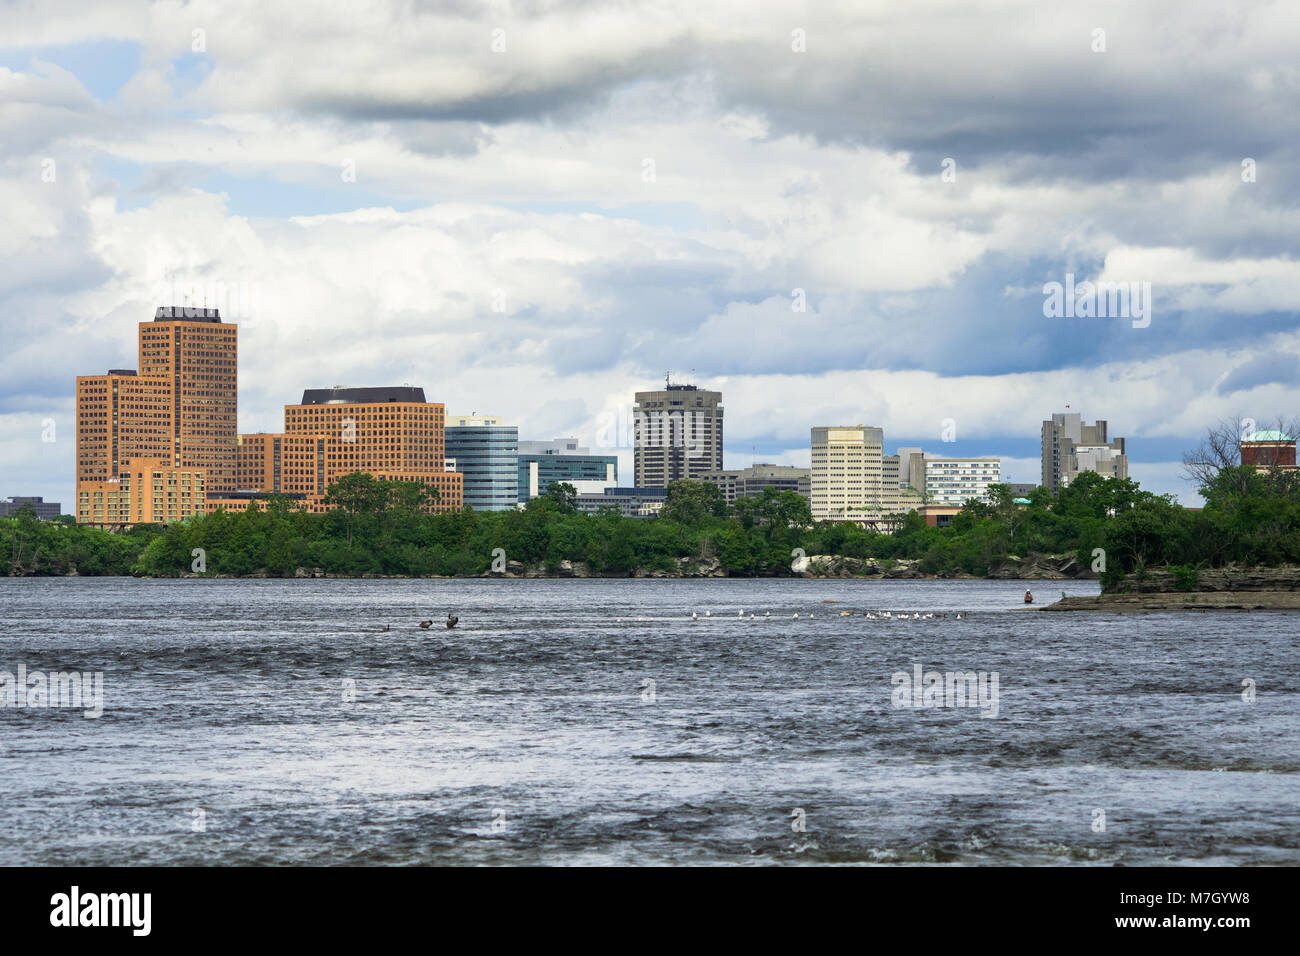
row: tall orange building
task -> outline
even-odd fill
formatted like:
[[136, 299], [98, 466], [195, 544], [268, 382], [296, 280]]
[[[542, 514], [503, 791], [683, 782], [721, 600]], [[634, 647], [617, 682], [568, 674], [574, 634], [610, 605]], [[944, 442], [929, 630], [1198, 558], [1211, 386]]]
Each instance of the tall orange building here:
[[425, 401], [423, 389], [415, 387], [308, 389], [299, 405], [286, 406], [284, 434], [237, 434], [237, 328], [221, 320], [218, 309], [162, 306], [151, 321], [139, 323], [139, 368], [77, 378], [76, 520], [115, 528], [143, 522], [179, 520], [220, 507], [232, 510], [266, 506], [258, 495], [285, 494], [299, 507], [318, 513], [328, 510], [324, 500], [331, 483], [356, 470], [382, 479], [425, 483], [437, 491], [436, 511], [460, 510], [463, 500], [462, 475], [445, 470], [445, 406]]
[[[234, 490], [237, 434], [237, 326], [222, 321], [217, 308], [159, 307], [153, 320], [138, 324], [139, 370], [112, 369], [105, 375], [77, 377], [76, 473], [78, 522], [118, 526], [205, 512], [204, 494]], [[143, 502], [139, 493], [145, 481], [164, 489], [156, 509], [152, 500]], [[121, 480], [134, 478], [134, 493], [124, 497]], [[184, 507], [169, 508], [166, 504], [170, 497], [185, 498]], [[110, 498], [118, 507], [106, 508]]]
[[218, 309], [179, 307], [159, 307], [152, 321], [139, 323], [139, 373], [142, 378], [163, 378], [172, 384], [172, 425], [179, 456], [176, 465], [205, 469], [209, 494], [235, 490], [235, 450], [238, 439], [237, 408], [237, 326], [222, 321]]
[[[385, 480], [422, 482], [438, 491], [433, 511], [459, 511], [463, 504], [463, 475], [445, 470], [445, 405], [427, 402], [422, 387], [395, 387], [308, 389], [299, 404], [285, 406], [285, 432], [281, 435], [261, 433], [241, 435], [234, 462], [240, 490], [300, 496], [301, 506], [318, 513], [328, 510], [323, 501], [330, 485], [348, 473], [363, 472]], [[246, 507], [241, 498], [228, 501], [209, 500], [210, 506]]]
[[173, 422], [172, 384], [169, 380], [140, 377], [136, 371], [118, 369], [99, 376], [78, 376], [76, 380], [77, 415], [76, 442], [76, 479], [79, 484], [84, 481], [104, 481], [118, 474], [125, 462], [135, 458], [174, 462], [177, 456]]

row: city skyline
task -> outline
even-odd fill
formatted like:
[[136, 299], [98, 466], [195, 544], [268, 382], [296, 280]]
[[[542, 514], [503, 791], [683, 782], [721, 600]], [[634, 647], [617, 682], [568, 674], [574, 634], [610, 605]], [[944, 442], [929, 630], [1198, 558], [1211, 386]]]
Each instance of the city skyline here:
[[[1210, 4], [1156, 4], [1139, 11], [1102, 3], [1106, 43], [1082, 12], [1049, 16], [1031, 4], [918, 18], [916, 9], [803, 13], [757, 4], [743, 18], [693, 17], [688, 4], [662, 20], [631, 8], [613, 15], [616, 43], [602, 45], [594, 10], [429, 12], [405, 22], [384, 62], [357, 62], [345, 13], [323, 9], [307, 44], [287, 13], [251, 4], [237, 44], [213, 9], [100, 5], [84, 15], [53, 20], [34, 7], [9, 11], [0, 67], [7, 159], [0, 173], [0, 195], [17, 222], [0, 296], [7, 323], [0, 405], [0, 492], [71, 501], [72, 373], [132, 365], [116, 329], [166, 302], [229, 306], [245, 340], [240, 432], [275, 431], [288, 384], [418, 382], [507, 417], [529, 436], [579, 435], [587, 444], [667, 368], [696, 367], [696, 379], [729, 395], [724, 469], [762, 461], [808, 467], [806, 428], [815, 423], [873, 421], [906, 445], [935, 446], [946, 419], [956, 420], [954, 455], [998, 455], [1008, 480], [1036, 481], [1038, 422], [1067, 406], [1105, 420], [1131, 443], [1130, 474], [1146, 488], [1197, 504], [1179, 459], [1218, 418], [1274, 419], [1300, 401], [1300, 358], [1294, 257], [1284, 212], [1293, 208], [1295, 91], [1275, 40], [1295, 26], [1262, 3], [1230, 30]], [[1047, 314], [1044, 289], [1102, 282], [1150, 283], [1142, 320]], [[1162, 27], [1173, 14], [1223, 41], [1217, 61], [1173, 94], [1153, 78], [1180, 67], [1182, 52]], [[284, 69], [323, 55], [340, 63], [336, 73]], [[1153, 108], [1186, 123], [1148, 124]], [[620, 450], [620, 471], [632, 472], [630, 447]]]
[[[594, 477], [590, 449], [577, 449], [578, 439], [528, 440], [500, 415], [445, 415], [445, 403], [426, 402], [423, 387], [411, 385], [304, 388], [301, 403], [285, 405], [283, 431], [242, 432], [233, 426], [234, 410], [238, 406], [238, 330], [215, 307], [158, 306], [151, 320], [138, 323], [139, 368], [76, 376], [78, 465], [73, 509], [79, 520], [111, 525], [145, 520], [178, 521], [207, 507], [241, 508], [250, 497], [283, 492], [311, 511], [323, 510], [325, 489], [350, 468], [380, 477], [422, 481], [440, 490], [436, 510], [455, 510], [462, 502], [476, 510], [507, 510], [539, 493], [537, 465], [529, 476], [523, 446], [553, 455], [564, 442], [588, 462], [557, 480], [576, 480], [583, 495], [662, 489], [677, 477], [693, 477], [722, 486], [728, 499], [738, 492], [733, 484], [741, 474], [759, 479], [750, 493], [767, 484], [800, 489], [818, 520], [856, 520], [872, 522], [908, 511], [912, 505], [959, 506], [969, 498], [980, 498], [991, 483], [1016, 484], [1001, 475], [1002, 460], [995, 456], [943, 455], [897, 443], [888, 455], [883, 429], [877, 426], [812, 426], [809, 468], [755, 461], [747, 469], [724, 469], [721, 420], [725, 411], [722, 392], [673, 381], [666, 373], [664, 388], [637, 392], [631, 416], [635, 479], [616, 488], [616, 463], [598, 464]], [[1096, 442], [1107, 442], [1107, 422], [1084, 423], [1078, 413], [1055, 413], [1043, 423], [1041, 470], [1050, 491], [1063, 457], [1048, 432], [1083, 441], [1077, 462], [1072, 444], [1065, 453], [1069, 469], [1097, 471]], [[867, 438], [866, 458], [853, 464], [845, 487], [843, 464], [829, 466], [825, 455], [828, 437], [842, 445]], [[1111, 443], [1118, 450], [1118, 464], [1107, 461], [1101, 469], [1127, 477], [1123, 437]], [[154, 486], [153, 510], [125, 494], [136, 485]], [[953, 445], [954, 422], [945, 421], [941, 441]], [[789, 476], [773, 482], [779, 469], [803, 474], [798, 481]], [[231, 448], [213, 457], [221, 440]], [[623, 435], [606, 424], [602, 435]], [[754, 466], [767, 467], [770, 473], [760, 478]], [[828, 500], [827, 478], [837, 483]]]

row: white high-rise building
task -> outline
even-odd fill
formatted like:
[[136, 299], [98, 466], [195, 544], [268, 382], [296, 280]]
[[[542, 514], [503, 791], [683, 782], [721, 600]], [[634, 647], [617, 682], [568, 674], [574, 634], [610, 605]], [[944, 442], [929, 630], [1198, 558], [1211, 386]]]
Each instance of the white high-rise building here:
[[880, 427], [856, 426], [813, 427], [811, 431], [811, 507], [814, 520], [875, 522], [882, 515], [883, 431]]

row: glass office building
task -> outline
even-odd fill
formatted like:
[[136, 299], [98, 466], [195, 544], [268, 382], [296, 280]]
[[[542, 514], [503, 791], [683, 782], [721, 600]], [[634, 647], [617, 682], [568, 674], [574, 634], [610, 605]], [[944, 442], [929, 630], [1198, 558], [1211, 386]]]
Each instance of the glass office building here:
[[498, 416], [448, 416], [445, 434], [447, 459], [454, 459], [456, 471], [464, 477], [464, 503], [477, 511], [498, 511], [514, 509], [518, 500], [518, 460], [519, 444], [517, 427], [504, 425]]
[[589, 449], [580, 446], [577, 438], [559, 438], [552, 441], [524, 441], [519, 443], [517, 485], [519, 502], [526, 502], [544, 493], [551, 484], [565, 482], [572, 484], [580, 491], [596, 489], [585, 484], [593, 482], [612, 487], [617, 481], [617, 455], [592, 455]]

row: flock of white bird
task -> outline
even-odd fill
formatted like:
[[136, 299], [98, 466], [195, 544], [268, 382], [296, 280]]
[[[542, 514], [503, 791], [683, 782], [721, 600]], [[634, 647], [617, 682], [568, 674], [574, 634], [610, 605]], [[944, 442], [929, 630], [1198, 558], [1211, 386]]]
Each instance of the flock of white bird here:
[[[948, 618], [948, 613], [918, 612], [896, 612], [886, 611], [874, 612], [868, 611], [861, 614], [865, 619], [901, 621], [939, 619], [944, 619]], [[738, 611], [737, 618], [752, 620], [756, 619], [755, 612], [750, 612], [747, 616], [743, 609]], [[839, 612], [839, 617], [849, 617], [854, 616], [854, 612], [843, 610]], [[700, 620], [701, 616], [695, 611], [691, 611], [690, 620]], [[771, 611], [766, 611], [760, 619], [766, 620], [772, 618]], [[955, 614], [955, 619], [964, 619], [966, 615], [959, 612]], [[800, 619], [800, 614], [796, 612], [792, 614], [791, 619], [796, 620]], [[705, 611], [703, 619], [711, 618], [711, 611]], [[815, 614], [810, 612], [806, 619], [815, 619]]]

